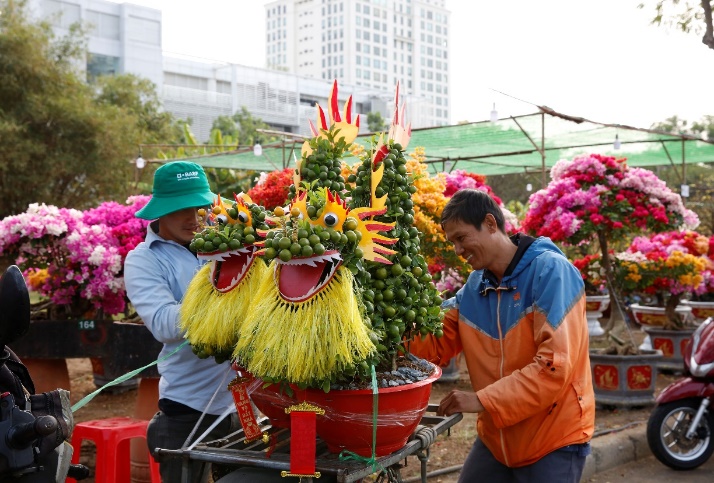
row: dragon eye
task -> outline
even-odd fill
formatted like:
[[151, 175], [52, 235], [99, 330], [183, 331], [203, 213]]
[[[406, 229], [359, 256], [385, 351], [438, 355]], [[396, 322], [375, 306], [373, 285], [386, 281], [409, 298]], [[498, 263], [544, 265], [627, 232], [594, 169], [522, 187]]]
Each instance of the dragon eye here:
[[222, 224], [226, 224], [228, 219], [227, 220], [227, 216], [224, 214], [220, 214], [216, 216], [217, 221]]
[[325, 214], [323, 218], [325, 224], [329, 227], [333, 227], [337, 224], [339, 220], [337, 215], [331, 212]]
[[248, 221], [248, 216], [246, 213], [242, 212], [238, 212], [237, 218], [240, 222], [245, 223], [249, 222]]

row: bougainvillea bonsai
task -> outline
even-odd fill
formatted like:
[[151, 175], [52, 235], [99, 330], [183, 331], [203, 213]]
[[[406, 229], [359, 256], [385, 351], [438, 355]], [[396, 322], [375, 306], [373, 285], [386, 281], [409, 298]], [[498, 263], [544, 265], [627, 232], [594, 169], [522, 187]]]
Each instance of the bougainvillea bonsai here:
[[76, 318], [90, 315], [100, 310], [109, 315], [115, 315], [125, 311], [127, 302], [122, 275], [123, 260], [128, 252], [144, 239], [148, 222], [136, 219], [133, 214], [147, 203], [149, 196], [133, 196], [124, 204], [109, 201], [85, 212], [42, 204], [31, 204], [26, 212], [0, 220], [0, 255], [9, 256], [21, 267], [31, 289], [49, 301], [40, 305], [50, 312], [42, 317], [57, 318]]
[[708, 238], [692, 231], [676, 231], [660, 233], [649, 236], [636, 237], [626, 251], [616, 255], [614, 259], [614, 268], [616, 284], [619, 290], [626, 295], [635, 293], [652, 299], [653, 305], [664, 307], [667, 318], [666, 329], [680, 329], [684, 327], [684, 319], [676, 314], [675, 310], [683, 295], [707, 291], [704, 274], [709, 270], [711, 263], [706, 255], [709, 247]]
[[[625, 240], [640, 232], [657, 232], [696, 227], [699, 222], [696, 214], [685, 208], [679, 195], [673, 192], [652, 172], [638, 168], [629, 168], [624, 159], [592, 154], [557, 162], [551, 171], [551, 181], [546, 188], [535, 193], [529, 199], [529, 208], [522, 226], [524, 230], [537, 235], [548, 236], [554, 241], [570, 245], [577, 245], [596, 241], [599, 246], [602, 266], [608, 285], [612, 308], [618, 307], [617, 291], [612, 288], [613, 270], [609, 253], [610, 245], [617, 240]], [[610, 322], [605, 330], [611, 330], [620, 312], [612, 309]]]

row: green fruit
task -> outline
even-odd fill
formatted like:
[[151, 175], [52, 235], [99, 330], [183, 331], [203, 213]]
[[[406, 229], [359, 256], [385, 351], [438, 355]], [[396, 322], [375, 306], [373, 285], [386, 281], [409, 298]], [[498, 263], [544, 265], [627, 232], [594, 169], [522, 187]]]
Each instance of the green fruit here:
[[203, 251], [207, 252], [211, 252], [214, 251], [214, 246], [212, 242], [206, 241], [203, 246]]
[[324, 254], [326, 250], [324, 246], [320, 243], [317, 243], [313, 248], [314, 254], [317, 255], [322, 255]]
[[343, 225], [343, 229], [348, 231], [350, 230], [355, 231], [358, 227], [358, 222], [355, 218], [351, 217], [348, 217], [345, 221]]
[[411, 270], [412, 274], [416, 277], [421, 277], [423, 273], [423, 269], [421, 267], [417, 266], [418, 267], [413, 267]]
[[412, 261], [412, 259], [407, 255], [403, 255], [400, 260], [400, 264], [404, 267], [408, 267], [411, 265]]
[[321, 237], [316, 234], [312, 233], [314, 234], [309, 235], [308, 240], [311, 246], [312, 244], [313, 246], [321, 242]]
[[387, 306], [386, 308], [385, 306], [384, 312], [385, 316], [390, 318], [395, 316], [396, 314], [396, 310], [391, 306]]
[[361, 248], [357, 247], [354, 251], [354, 256], [359, 259], [363, 257], [363, 251]]
[[310, 257], [313, 255], [314, 251], [312, 247], [308, 245], [304, 245], [301, 249], [301, 253], [300, 254], [304, 257]]
[[276, 257], [277, 253], [275, 249], [273, 248], [267, 248], [265, 252], [265, 257], [269, 259], [272, 259]]
[[394, 293], [391, 289], [387, 289], [383, 291], [383, 296], [385, 301], [392, 301], [394, 298]]
[[234, 239], [233, 239], [228, 242], [228, 246], [229, 246], [231, 250], [235, 250], [241, 247], [241, 244], [238, 240]]
[[204, 239], [199, 237], [200, 238], [195, 238], [193, 241], [195, 248], [197, 248], [199, 249], [203, 247], [205, 242], [205, 240]]
[[277, 246], [281, 249], [289, 249], [292, 243], [291, 239], [288, 237], [282, 237], [279, 241]]
[[381, 267], [375, 272], [375, 277], [379, 280], [383, 280], [387, 278], [388, 274], [388, 273], [386, 269], [387, 268]]
[[394, 276], [401, 276], [404, 271], [403, 267], [402, 266], [397, 264], [393, 264], [390, 268], [391, 274]]
[[287, 262], [291, 260], [292, 256], [290, 250], [286, 249], [282, 249], [279, 254], [279, 258], [284, 262]]
[[289, 248], [290, 252], [294, 255], [297, 255], [301, 253], [302, 247], [299, 243], [292, 243]]
[[247, 244], [253, 244], [255, 241], [255, 236], [251, 234], [249, 234], [244, 237], [244, 242]]

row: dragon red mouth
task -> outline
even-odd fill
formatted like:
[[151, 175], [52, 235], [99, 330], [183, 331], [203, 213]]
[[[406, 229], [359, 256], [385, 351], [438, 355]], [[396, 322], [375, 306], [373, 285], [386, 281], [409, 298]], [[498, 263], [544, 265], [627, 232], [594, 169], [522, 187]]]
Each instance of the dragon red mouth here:
[[255, 259], [255, 248], [250, 246], [226, 252], [211, 254], [199, 254], [199, 258], [213, 261], [210, 273], [210, 279], [213, 286], [218, 292], [225, 293], [232, 290], [242, 282], [249, 270]]
[[290, 302], [302, 302], [312, 297], [325, 287], [333, 277], [343, 260], [337, 250], [326, 251], [323, 255], [306, 258], [294, 258], [287, 262], [279, 262], [276, 267], [275, 277], [277, 278], [279, 292], [282, 298]]

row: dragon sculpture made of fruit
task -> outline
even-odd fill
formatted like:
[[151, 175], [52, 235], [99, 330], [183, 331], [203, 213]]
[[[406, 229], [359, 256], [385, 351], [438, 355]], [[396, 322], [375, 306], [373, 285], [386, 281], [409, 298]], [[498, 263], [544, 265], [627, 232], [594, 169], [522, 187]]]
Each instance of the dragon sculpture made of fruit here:
[[[268, 271], [239, 284], [242, 301], [235, 295], [235, 303], [248, 309], [219, 323], [214, 319], [214, 330], [236, 329], [228, 338], [198, 340], [204, 347], [210, 343], [223, 353], [227, 344], [235, 342], [232, 356], [238, 365], [265, 381], [329, 390], [334, 385], [347, 380], [369, 379], [372, 365], [381, 371], [395, 370], [399, 355], [408, 352], [404, 342], [416, 334], [441, 333], [441, 302], [419, 250], [420, 231], [413, 225], [413, 179], [407, 171], [404, 153], [410, 138], [410, 127], [404, 124], [404, 106], [400, 110], [398, 85], [393, 120], [388, 135], [373, 139], [373, 146], [364, 152], [361, 165], [346, 181], [341, 174], [343, 158], [351, 154], [350, 149], [359, 129], [359, 116], [353, 118], [351, 96], [339, 112], [336, 81], [329, 98], [327, 115], [318, 104], [318, 129], [310, 122], [313, 137], [305, 142], [295, 173], [288, 206], [277, 208], [255, 226], [253, 246], [260, 249], [254, 253], [269, 262]], [[217, 298], [222, 286], [215, 275], [215, 265], [197, 290], [204, 301]], [[211, 317], [195, 303], [189, 309], [194, 317]], [[216, 263], [226, 264], [224, 253], [207, 255]], [[230, 298], [221, 303], [227, 311]], [[209, 309], [215, 315], [225, 310]]]
[[201, 231], [196, 233], [190, 244], [190, 249], [196, 252], [199, 259], [208, 261], [191, 281], [184, 296], [180, 313], [180, 326], [196, 354], [202, 358], [213, 356], [219, 363], [229, 359], [237, 341], [239, 327], [248, 314], [253, 293], [267, 272], [267, 264], [255, 255], [257, 250], [255, 243], [261, 240], [258, 232], [269, 227], [265, 224], [266, 212], [262, 207], [253, 203], [250, 197], [242, 193], [234, 196], [234, 203], [224, 199], [218, 195], [209, 212], [205, 214], [205, 219]]

